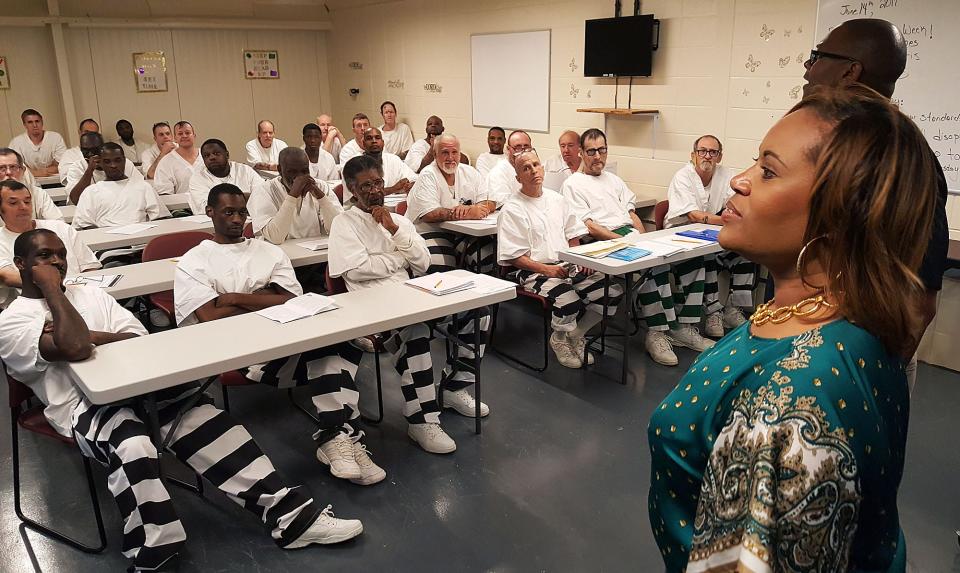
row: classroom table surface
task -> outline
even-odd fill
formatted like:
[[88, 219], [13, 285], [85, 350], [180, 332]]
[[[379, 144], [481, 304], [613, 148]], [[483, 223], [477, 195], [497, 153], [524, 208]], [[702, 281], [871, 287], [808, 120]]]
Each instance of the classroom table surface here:
[[[174, 194], [170, 195], [163, 195], [159, 196], [161, 200], [169, 210], [190, 209], [189, 200], [186, 194]], [[64, 205], [59, 207], [63, 216], [63, 220], [68, 223], [72, 222], [76, 209], [76, 205]]]
[[[560, 251], [559, 256], [561, 261], [568, 262], [607, 274], [617, 276], [647, 269], [655, 266], [674, 263], [709, 254], [719, 252], [723, 250], [717, 242], [666, 257], [658, 256], [649, 256], [633, 261], [625, 261], [614, 259], [610, 257], [598, 258], [593, 258], [566, 251]], [[721, 229], [720, 225], [692, 224], [679, 227], [644, 233], [637, 240], [642, 241], [670, 236], [680, 231], [688, 230]]]
[[67, 199], [67, 192], [64, 186], [56, 186], [58, 187], [43, 188], [50, 198], [54, 203], [64, 203]]
[[[175, 257], [123, 266], [86, 272], [80, 276], [122, 275], [120, 279], [112, 286], [105, 289], [108, 294], [120, 300], [136, 296], [142, 296], [172, 290], [176, 264], [179, 258]], [[328, 253], [326, 249], [315, 251], [299, 246], [300, 243], [313, 239], [291, 239], [280, 245], [290, 259], [294, 268], [327, 262]]]
[[49, 176], [35, 177], [37, 184], [41, 186], [58, 186], [62, 184], [61, 180], [59, 175], [47, 175]]
[[117, 248], [128, 247], [136, 245], [144, 245], [154, 238], [160, 236], [183, 231], [201, 231], [212, 232], [213, 224], [209, 219], [205, 222], [194, 222], [181, 217], [157, 220], [148, 222], [156, 226], [132, 235], [114, 234], [109, 232], [112, 228], [98, 228], [83, 230], [78, 232], [86, 245], [94, 251]]
[[70, 364], [73, 380], [92, 403], [103, 404], [123, 400], [259, 363], [385, 331], [513, 299], [517, 296], [514, 288], [492, 293], [481, 293], [471, 289], [439, 296], [399, 283], [394, 283], [333, 296], [340, 308], [286, 324], [276, 323], [253, 312], [99, 346], [88, 360]]

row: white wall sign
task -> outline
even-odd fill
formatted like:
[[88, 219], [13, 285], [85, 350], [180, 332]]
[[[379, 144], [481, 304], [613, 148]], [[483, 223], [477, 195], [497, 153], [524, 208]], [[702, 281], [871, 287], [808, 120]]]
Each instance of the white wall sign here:
[[278, 52], [275, 50], [245, 50], [243, 54], [245, 73], [246, 79], [279, 79], [278, 56]]
[[6, 57], [0, 56], [0, 89], [9, 89], [10, 87], [9, 75], [7, 67], [7, 62]]
[[165, 57], [164, 52], [161, 51], [133, 53], [134, 76], [138, 92], [168, 92]]

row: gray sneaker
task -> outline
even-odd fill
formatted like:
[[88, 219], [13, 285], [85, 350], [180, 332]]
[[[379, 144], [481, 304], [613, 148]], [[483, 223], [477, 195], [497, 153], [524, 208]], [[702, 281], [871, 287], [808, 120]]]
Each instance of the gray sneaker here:
[[678, 364], [678, 359], [666, 334], [660, 331], [648, 330], [645, 342], [646, 349], [651, 358], [657, 363], [668, 366], [674, 366]]
[[698, 352], [702, 352], [714, 346], [714, 342], [706, 339], [702, 336], [697, 328], [689, 325], [685, 325], [677, 329], [672, 329], [665, 334], [672, 345], [679, 345], [689, 348]]
[[565, 367], [574, 369], [581, 368], [582, 364], [581, 358], [577, 354], [575, 349], [568, 339], [565, 333], [554, 331], [550, 338], [550, 345], [557, 357], [558, 362]]

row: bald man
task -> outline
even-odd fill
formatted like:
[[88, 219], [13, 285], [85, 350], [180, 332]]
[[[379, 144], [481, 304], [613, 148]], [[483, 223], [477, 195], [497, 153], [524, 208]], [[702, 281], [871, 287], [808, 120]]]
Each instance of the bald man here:
[[342, 133], [333, 123], [332, 115], [326, 114], [322, 114], [317, 117], [317, 125], [320, 127], [323, 139], [322, 142], [322, 148], [334, 157], [336, 163], [340, 164], [340, 151], [346, 142]]
[[[849, 86], [859, 82], [890, 98], [894, 92], [896, 82], [905, 71], [907, 54], [905, 42], [899, 29], [892, 23], [878, 19], [854, 19], [845, 22], [833, 30], [817, 45], [806, 62], [804, 95], [811, 93], [816, 86]], [[925, 286], [927, 295], [922, 304], [922, 329], [926, 329], [935, 316], [937, 309], [937, 294], [942, 288], [942, 278], [947, 266], [947, 253], [949, 242], [949, 234], [946, 214], [947, 184], [941, 168], [937, 171], [938, 199], [932, 235], [922, 264], [917, 273]], [[907, 368], [908, 381], [912, 390], [916, 375], [916, 357], [913, 356]]]
[[275, 126], [270, 120], [261, 120], [257, 126], [257, 138], [246, 143], [247, 164], [257, 170], [278, 171], [279, 152], [286, 148], [287, 144], [282, 140], [275, 137]]
[[544, 164], [544, 186], [551, 189], [560, 190], [565, 180], [574, 173], [582, 171], [582, 161], [580, 155], [580, 134], [571, 130], [566, 130], [560, 136], [558, 142], [560, 154], [549, 159]]
[[443, 133], [444, 129], [442, 120], [436, 116], [430, 116], [427, 120], [425, 130], [425, 138], [417, 141], [411, 146], [404, 159], [405, 162], [414, 172], [419, 173], [424, 168], [432, 163], [434, 159], [433, 143], [436, 137]]
[[531, 138], [524, 130], [514, 130], [507, 139], [506, 152], [507, 161], [501, 161], [494, 165], [483, 179], [481, 185], [481, 195], [489, 199], [495, 200], [499, 203], [504, 203], [522, 187], [517, 178], [517, 173], [515, 169], [516, 159], [522, 153], [533, 150]]

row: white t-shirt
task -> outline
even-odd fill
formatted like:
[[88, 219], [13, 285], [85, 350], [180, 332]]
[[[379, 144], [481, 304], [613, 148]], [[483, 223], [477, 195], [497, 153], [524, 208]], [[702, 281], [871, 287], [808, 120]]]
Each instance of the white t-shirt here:
[[59, 162], [66, 150], [64, 140], [59, 133], [51, 131], [44, 131], [42, 140], [39, 145], [34, 144], [26, 133], [22, 133], [16, 136], [9, 142], [8, 147], [13, 149], [20, 153], [26, 166], [31, 169], [43, 168], [51, 165], [55, 162]]
[[498, 249], [498, 262], [503, 264], [525, 255], [540, 263], [553, 263], [559, 260], [558, 253], [569, 246], [568, 240], [587, 234], [587, 229], [577, 216], [572, 206], [557, 192], [544, 188], [540, 197], [533, 198], [518, 192], [505, 202], [499, 215], [497, 239]]
[[[126, 158], [140, 168], [142, 161], [143, 153], [155, 144], [149, 144], [135, 139], [132, 146], [126, 144], [121, 139], [117, 139], [116, 142], [123, 150]], [[150, 168], [148, 164], [146, 168]]]
[[276, 217], [283, 216], [280, 212], [285, 202], [289, 201], [294, 211], [287, 233], [287, 238], [307, 238], [329, 235], [333, 220], [344, 211], [338, 199], [326, 182], [317, 180], [317, 184], [325, 195], [319, 200], [310, 192], [299, 198], [292, 198], [287, 192], [280, 177], [267, 181], [263, 181], [255, 187], [247, 204], [251, 216], [254, 233], [259, 236], [267, 225]]
[[[46, 300], [18, 297], [0, 315], [0, 358], [5, 364], [10, 375], [29, 387], [45, 405], [44, 414], [51, 425], [61, 435], [72, 437], [72, 412], [81, 400], [81, 393], [73, 384], [68, 362], [49, 362], [40, 355], [39, 342], [45, 322], [53, 320]], [[66, 287], [65, 296], [79, 313], [90, 330], [115, 333], [134, 333], [141, 336], [148, 334], [146, 329], [132, 314], [117, 303], [115, 299], [98, 287], [72, 285]]]
[[[160, 148], [154, 143], [147, 148], [141, 153], [140, 160], [140, 170], [145, 177], [153, 163], [160, 155]], [[178, 147], [176, 143], [174, 143], [174, 150]], [[151, 183], [154, 179], [150, 179]]]
[[318, 154], [318, 161], [315, 163], [309, 162], [310, 175], [316, 179], [325, 181], [329, 181], [339, 179], [339, 173], [336, 161], [333, 156], [321, 147]]
[[[549, 159], [543, 163], [544, 171], [544, 179], [543, 186], [552, 189], [561, 189], [563, 184], [574, 172], [565, 162], [561, 156], [557, 155]], [[582, 169], [582, 160], [578, 172]]]
[[592, 220], [597, 224], [610, 230], [633, 224], [628, 212], [636, 208], [636, 196], [617, 175], [605, 171], [596, 177], [580, 172], [572, 174], [564, 183], [561, 192], [562, 196], [571, 204], [581, 221]]
[[[26, 185], [31, 195], [31, 203], [34, 219], [59, 220], [63, 220], [63, 215], [61, 210], [52, 200], [46, 190], [36, 183], [36, 180], [29, 171], [24, 171], [18, 181]], [[4, 226], [2, 220], [0, 220], [0, 226]]]
[[368, 214], [357, 207], [346, 211], [335, 219], [330, 233], [328, 267], [330, 275], [334, 277], [342, 276], [349, 290], [356, 290], [405, 281], [409, 278], [407, 268], [411, 269], [415, 275], [423, 275], [430, 265], [430, 255], [426, 242], [416, 231], [412, 223], [403, 216], [391, 213], [392, 220], [400, 227], [393, 236]]
[[700, 177], [692, 164], [687, 164], [676, 173], [670, 183], [667, 194], [669, 204], [669, 208], [664, 220], [665, 228], [687, 224], [691, 221], [685, 216], [692, 211], [697, 210], [713, 214], [720, 212], [724, 207], [729, 198], [736, 194], [729, 185], [734, 175], [733, 170], [721, 165], [717, 165], [709, 186], [705, 188]]
[[222, 178], [214, 176], [204, 165], [191, 175], [189, 185], [189, 202], [191, 210], [194, 214], [204, 214], [210, 189], [221, 183], [229, 183], [237, 186], [248, 196], [252, 193], [253, 189], [264, 181], [258, 173], [248, 165], [231, 161], [229, 165], [229, 172], [227, 176]]
[[517, 179], [517, 175], [515, 169], [508, 160], [504, 160], [496, 163], [482, 180], [481, 185], [481, 196], [495, 201], [499, 204], [506, 203], [504, 202], [521, 189], [521, 184]]
[[379, 128], [381, 132], [384, 144], [384, 151], [399, 155], [410, 148], [414, 141], [412, 132], [410, 128], [407, 124], [398, 122], [393, 131], [386, 131], [383, 124]]
[[413, 143], [404, 159], [404, 161], [409, 168], [415, 172], [420, 166], [423, 159], [428, 153], [430, 149], [430, 145], [426, 139], [421, 139]]
[[143, 180], [124, 179], [117, 181], [101, 181], [86, 188], [78, 202], [73, 221], [74, 228], [79, 229], [91, 227], [113, 227], [149, 221], [162, 217], [169, 217], [170, 213], [165, 204], [161, 202], [154, 188]]
[[278, 138], [274, 138], [270, 148], [263, 148], [258, 139], [247, 142], [245, 147], [247, 155], [247, 164], [252, 166], [258, 163], [271, 164], [278, 164], [280, 151], [289, 146], [284, 141]]
[[342, 147], [339, 138], [335, 138], [331, 145], [331, 149], [329, 152], [334, 158], [337, 164], [340, 165], [340, 154]]
[[69, 170], [75, 162], [85, 160], [79, 147], [79, 146], [66, 149], [63, 153], [58, 164], [58, 173], [61, 183], [65, 185], [67, 182]]
[[[94, 254], [75, 230], [68, 224], [60, 220], [35, 220], [35, 228], [42, 229], [47, 229], [55, 232], [67, 248], [67, 275], [76, 275], [84, 271], [101, 268], [101, 264]], [[11, 232], [5, 227], [0, 229], [0, 269], [14, 265], [14, 243], [20, 233]], [[19, 293], [19, 289], [0, 286], [0, 307], [6, 307]]]
[[[381, 155], [381, 164], [384, 172], [383, 177], [385, 187], [390, 187], [396, 184], [402, 179], [406, 179], [415, 184], [418, 179], [418, 175], [411, 169], [397, 156], [391, 153], [384, 151]], [[342, 190], [343, 198], [343, 204], [349, 207], [351, 199], [354, 197], [345, 184]]]
[[212, 240], [205, 240], [182, 256], [177, 263], [174, 280], [175, 319], [179, 327], [198, 323], [195, 312], [198, 308], [222, 294], [231, 293], [250, 294], [272, 283], [297, 296], [304, 294], [296, 277], [291, 262], [281, 248], [258, 239], [246, 239], [241, 242], [232, 244], [219, 244]]
[[488, 152], [484, 152], [478, 156], [475, 162], [476, 168], [482, 176], [486, 176], [493, 167], [501, 160], [506, 160], [506, 155], [504, 154], [495, 155]]
[[[448, 185], [443, 174], [435, 162], [423, 168], [417, 181], [409, 193], [407, 199], [407, 208], [406, 217], [415, 224], [419, 224], [422, 216], [436, 209], [443, 208], [449, 209], [468, 201], [475, 203], [484, 200], [479, 194], [481, 179], [479, 172], [471, 166], [459, 164], [456, 173], [453, 187]], [[428, 227], [422, 227], [418, 226], [418, 230], [424, 230]]]
[[339, 165], [343, 166], [352, 158], [360, 155], [364, 152], [355, 139], [351, 139], [344, 145], [339, 152]]
[[199, 151], [192, 164], [186, 160], [176, 151], [172, 151], [162, 158], [155, 171], [154, 186], [158, 194], [164, 195], [189, 192], [190, 179], [193, 173], [205, 167]]
[[[68, 196], [77, 183], [82, 177], [88, 167], [88, 163], [86, 159], [81, 157], [80, 159], [72, 164], [68, 172], [65, 187]], [[124, 174], [130, 180], [137, 180], [142, 181], [143, 177], [141, 173], [128, 158], [125, 162]], [[95, 169], [92, 174], [91, 185], [106, 180], [106, 176], [102, 169]]]

